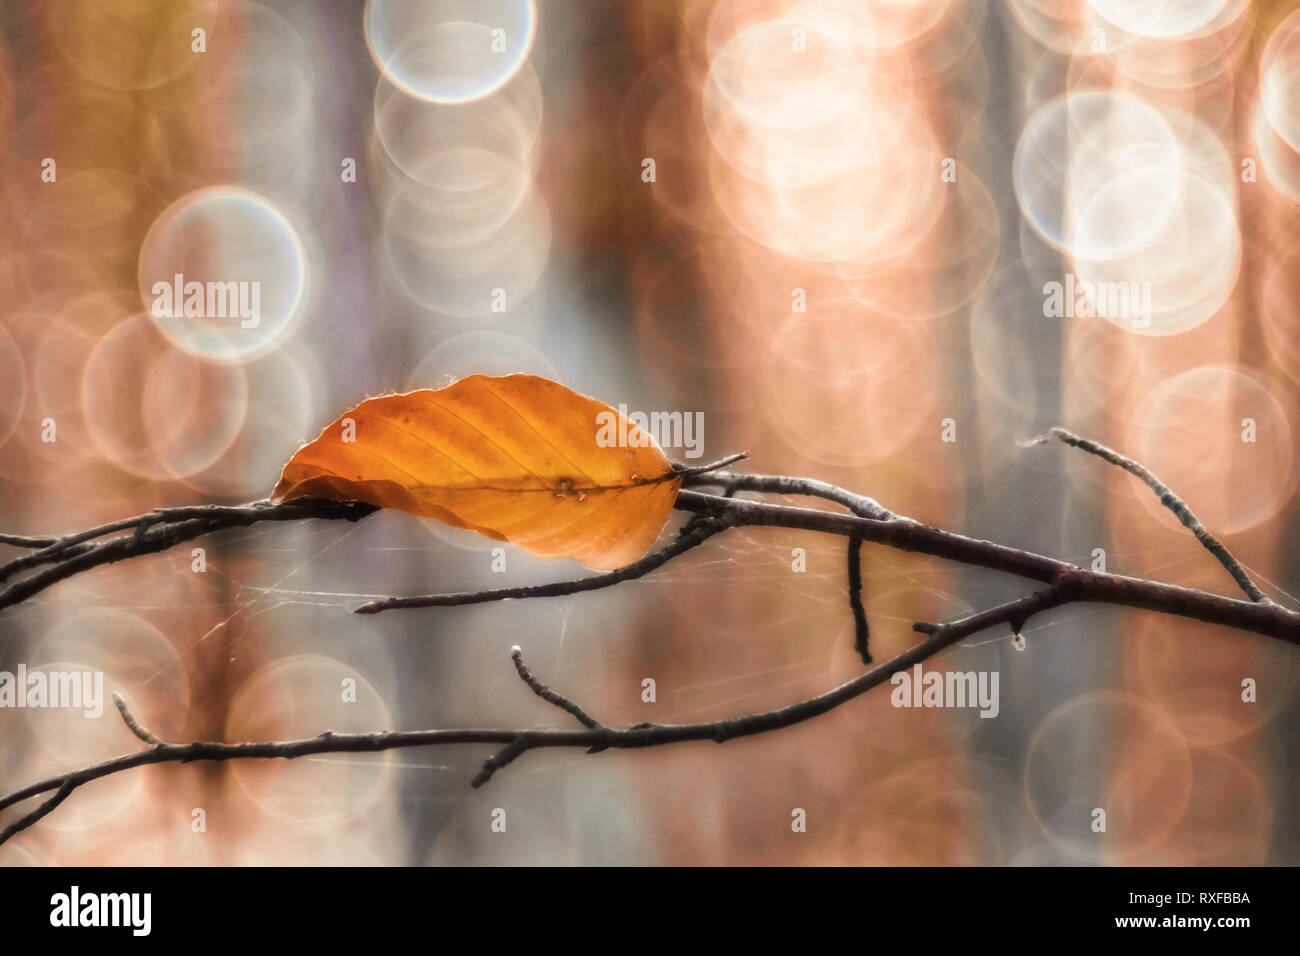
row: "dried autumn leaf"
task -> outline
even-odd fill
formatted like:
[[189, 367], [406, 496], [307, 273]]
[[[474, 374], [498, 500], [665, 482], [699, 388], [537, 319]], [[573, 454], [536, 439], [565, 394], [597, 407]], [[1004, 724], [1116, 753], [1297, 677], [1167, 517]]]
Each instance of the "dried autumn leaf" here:
[[[658, 536], [676, 499], [681, 478], [650, 436], [609, 406], [544, 378], [527, 375], [496, 377], [471, 375], [448, 386], [367, 400], [344, 414], [290, 458], [271, 498], [276, 502], [308, 496], [355, 500], [429, 517], [517, 545], [540, 557], [571, 557], [596, 570], [613, 570], [641, 558]], [[627, 436], [626, 448], [597, 440], [609, 423], [617, 423], [612, 434]]]

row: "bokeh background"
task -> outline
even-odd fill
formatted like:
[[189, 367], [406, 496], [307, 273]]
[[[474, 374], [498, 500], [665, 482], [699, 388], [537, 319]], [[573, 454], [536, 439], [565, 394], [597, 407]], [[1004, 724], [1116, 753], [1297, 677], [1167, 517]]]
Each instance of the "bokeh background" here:
[[[919, 519], [1090, 564], [1233, 593], [1222, 570], [1138, 483], [1086, 455], [1019, 443], [1059, 423], [1135, 455], [1178, 490], [1282, 603], [1300, 590], [1294, 466], [1300, 374], [1300, 14], [1291, 0], [383, 0], [300, 3], [235, 0], [4, 0], [0, 29], [0, 529], [58, 534], [160, 506], [264, 498], [291, 452], [362, 397], [478, 373], [535, 372], [630, 409], [703, 412], [707, 457], [750, 449], [752, 470], [813, 476], [859, 490]], [[885, 687], [822, 718], [763, 738], [622, 754], [530, 753], [479, 792], [467, 787], [485, 752], [465, 747], [283, 762], [153, 767], [94, 783], [0, 851], [3, 864], [564, 864], [1235, 864], [1300, 862], [1295, 648], [1181, 620], [1080, 605], [1033, 621], [1023, 653], [1001, 632], [977, 636], [932, 666], [1000, 671], [1001, 712], [893, 710]], [[202, 574], [188, 548], [90, 572], [0, 614], [0, 668], [99, 669], [162, 737], [259, 739], [390, 728], [561, 724], [513, 675], [508, 648], [520, 643], [537, 673], [607, 722], [702, 720], [784, 704], [856, 675], [842, 542], [773, 529], [730, 533], [645, 580], [577, 598], [352, 617], [364, 597], [558, 580], [582, 569], [509, 551], [505, 575], [493, 572], [489, 541], [398, 513], [359, 522], [251, 528], [206, 539]], [[1025, 592], [1025, 583], [868, 546], [865, 595], [878, 661], [910, 644], [912, 620], [940, 620]], [[66, 711], [0, 710], [0, 791], [137, 746], [110, 710], [97, 721]], [[175, 275], [261, 282], [261, 324], [152, 318], [150, 289]], [[1044, 286], [1065, 277], [1150, 283], [1151, 324], [1044, 314]], [[1090, 832], [1092, 807], [1108, 809], [1107, 833]], [[792, 809], [807, 811], [807, 833], [791, 832]], [[1258, 702], [1240, 700], [1245, 677], [1258, 682]]]

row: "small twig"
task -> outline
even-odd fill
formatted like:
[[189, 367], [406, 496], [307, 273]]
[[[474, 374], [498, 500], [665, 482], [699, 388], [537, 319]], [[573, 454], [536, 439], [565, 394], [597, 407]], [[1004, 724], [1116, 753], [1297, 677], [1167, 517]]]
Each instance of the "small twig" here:
[[[120, 520], [55, 539], [45, 548], [14, 559], [0, 566], [0, 582], [24, 570], [44, 564], [56, 562], [70, 553], [77, 545], [120, 531], [132, 530], [136, 538], [141, 539], [151, 524], [157, 524], [163, 518], [157, 511]], [[182, 520], [179, 515], [169, 514], [167, 520], [175, 521]], [[86, 549], [77, 549], [76, 553], [83, 553]], [[174, 509], [178, 512], [185, 509]]]
[[862, 596], [861, 548], [864, 540], [858, 536], [849, 538], [847, 564], [849, 603], [853, 613], [855, 626], [855, 650], [861, 657], [864, 663], [870, 664], [872, 660], [869, 651], [869, 625]]
[[471, 781], [470, 786], [477, 789], [487, 783], [497, 771], [507, 766], [524, 753], [530, 748], [526, 735], [521, 734], [503, 749], [493, 754], [486, 759], [480, 771]]
[[[222, 761], [237, 759], [289, 759], [325, 753], [378, 752], [404, 748], [458, 744], [503, 744], [504, 748], [487, 759], [471, 783], [477, 787], [487, 782], [495, 773], [530, 750], [548, 748], [581, 748], [593, 752], [609, 749], [639, 749], [695, 741], [723, 743], [733, 739], [774, 731], [817, 717], [885, 682], [894, 674], [932, 656], [973, 632], [968, 621], [947, 625], [893, 659], [825, 693], [773, 710], [710, 722], [690, 724], [638, 724], [621, 730], [601, 725], [580, 730], [536, 729], [449, 729], [361, 734], [336, 734], [328, 731], [312, 738], [289, 741], [233, 743], [213, 742], [170, 743], [160, 742], [146, 749], [35, 783], [0, 798], [0, 811], [35, 796], [54, 791], [53, 797], [0, 832], [0, 844], [43, 818], [79, 787], [93, 781], [141, 766], [171, 762]], [[128, 726], [138, 725], [124, 701], [117, 706]]]
[[645, 576], [670, 560], [698, 546], [727, 527], [719, 522], [696, 516], [684, 526], [670, 544], [621, 569], [580, 579], [546, 584], [492, 589], [475, 592], [457, 592], [419, 596], [393, 597], [369, 602], [354, 609], [357, 614], [374, 614], [393, 609], [404, 608], [461, 606], [503, 600], [562, 596], [600, 589]]
[[30, 827], [50, 813], [69, 797], [79, 784], [70, 777], [62, 781], [54, 795], [43, 802], [32, 811], [0, 831], [0, 845], [17, 833]]
[[727, 499], [683, 489], [675, 505], [680, 510], [708, 514], [733, 527], [760, 526], [791, 528], [851, 536], [856, 532], [866, 541], [883, 544], [900, 550], [936, 556], [1049, 584], [1065, 571], [1078, 574], [1079, 600], [1145, 609], [1236, 628], [1300, 644], [1300, 615], [1273, 602], [1250, 602], [1157, 581], [1086, 570], [1068, 562], [1020, 549], [935, 528], [905, 517], [877, 520], [749, 500]]
[[732, 454], [712, 463], [700, 466], [687, 466], [677, 463], [673, 463], [673, 469], [677, 476], [684, 479], [713, 472], [747, 458], [750, 453], [746, 451]]
[[[723, 497], [732, 498], [740, 490], [821, 498], [843, 505], [856, 515], [877, 520], [889, 520], [898, 516], [869, 497], [857, 494], [827, 483], [809, 479], [748, 474], [720, 473], [685, 481], [684, 486], [715, 486], [723, 488]], [[855, 635], [855, 649], [865, 663], [870, 664], [872, 660], [869, 651], [869, 623], [862, 596], [861, 550], [863, 538], [854, 534], [849, 540], [847, 562], [849, 603], [854, 617]]]
[[715, 472], [707, 475], [693, 476], [683, 481], [683, 487], [721, 487], [730, 498], [738, 491], [749, 491], [767, 494], [776, 494], [819, 498], [841, 504], [855, 514], [878, 520], [887, 520], [899, 517], [882, 506], [874, 499], [816, 479], [726, 472]]
[[115, 705], [127, 726], [138, 739], [150, 745], [160, 745], [164, 742], [141, 725], [129, 709], [122, 693], [114, 693], [113, 700]]
[[24, 548], [45, 548], [57, 542], [58, 538], [26, 536], [15, 534], [0, 533], [0, 544]]
[[[245, 526], [260, 521], [283, 521], [317, 517], [356, 520], [378, 510], [375, 506], [354, 502], [342, 502], [323, 499], [298, 499], [276, 505], [264, 500], [236, 506], [203, 505], [166, 508], [119, 520], [57, 538], [24, 538], [20, 536], [5, 536], [10, 539], [26, 540], [26, 547], [40, 547], [37, 551], [10, 560], [0, 566], [0, 582], [19, 572], [93, 550], [78, 546], [119, 531], [133, 531], [132, 537], [113, 540], [143, 542], [150, 527], [162, 524], [171, 525], [199, 521], [210, 525], [203, 533], [229, 527]], [[8, 540], [4, 543], [18, 544], [16, 540]]]
[[578, 705], [568, 698], [554, 691], [534, 676], [523, 660], [521, 648], [517, 645], [511, 649], [511, 657], [519, 676], [536, 695], [573, 716], [582, 724], [590, 729], [597, 729], [603, 725], [590, 716]]
[[[683, 475], [683, 485], [719, 486], [722, 496], [681, 489], [674, 507], [692, 515], [671, 545], [619, 571], [559, 584], [375, 601], [359, 610], [370, 613], [390, 607], [449, 606], [523, 597], [570, 594], [605, 587], [643, 575], [724, 530], [743, 526], [792, 528], [848, 536], [849, 588], [861, 652], [866, 652], [866, 620], [861, 598], [860, 544], [867, 541], [1005, 572], [1049, 585], [1038, 592], [945, 624], [915, 623], [926, 639], [895, 658], [832, 690], [779, 709], [702, 724], [640, 724], [617, 730], [598, 723], [570, 699], [553, 691], [531, 674], [517, 648], [511, 652], [518, 674], [534, 693], [578, 719], [583, 730], [477, 729], [320, 735], [305, 740], [255, 743], [165, 743], [139, 724], [119, 694], [114, 701], [130, 731], [149, 748], [33, 784], [0, 798], [0, 811], [31, 797], [52, 793], [40, 806], [0, 832], [0, 843], [37, 822], [85, 783], [149, 763], [292, 758], [321, 753], [372, 752], [399, 748], [464, 743], [504, 745], [486, 761], [472, 783], [478, 787], [528, 750], [549, 747], [634, 749], [694, 740], [723, 741], [780, 729], [825, 713], [980, 630], [1005, 623], [1018, 635], [1032, 615], [1067, 603], [1089, 601], [1162, 612], [1239, 628], [1300, 645], [1300, 615], [1264, 598], [1230, 554], [1206, 532], [1184, 503], [1145, 469], [1109, 449], [1056, 428], [1052, 435], [1100, 456], [1142, 478], [1236, 577], [1254, 603], [1160, 582], [1090, 571], [1043, 555], [938, 529], [888, 511], [870, 498], [809, 479], [694, 471]], [[66, 577], [109, 562], [161, 550], [211, 531], [267, 520], [292, 520], [309, 517], [359, 519], [376, 509], [366, 504], [302, 499], [275, 506], [263, 501], [244, 506], [164, 509], [55, 540], [8, 536], [6, 543], [39, 549], [0, 568], [0, 576], [49, 562], [54, 566], [18, 581], [0, 593], [0, 607], [13, 604]], [[846, 506], [853, 514], [841, 514], [734, 497], [741, 490], [820, 497]], [[94, 539], [128, 529], [134, 533], [98, 542]]]
[[[1080, 572], [1080, 600], [1146, 609], [1232, 627], [1300, 644], [1300, 614], [1273, 602], [1245, 602], [1161, 582], [1082, 570], [1070, 563], [1028, 551], [935, 528], [906, 517], [870, 518], [682, 490], [678, 494], [674, 508], [709, 520], [687, 523], [675, 543], [621, 570], [575, 581], [529, 587], [375, 601], [365, 607], [368, 614], [384, 608], [463, 605], [520, 597], [556, 596], [597, 589], [646, 574], [720, 531], [741, 526], [776, 527], [836, 534], [998, 571], [1049, 584], [1063, 571]], [[166, 550], [176, 544], [224, 528], [245, 526], [263, 520], [285, 521], [310, 517], [356, 521], [376, 510], [372, 505], [302, 498], [279, 505], [258, 502], [246, 506], [198, 508], [203, 517], [190, 517], [196, 509], [165, 509], [162, 522], [140, 536], [114, 537], [92, 545], [82, 543], [72, 547], [89, 549], [63, 559], [44, 570], [12, 583], [0, 593], [0, 609], [22, 602], [53, 584], [105, 563]], [[809, 488], [823, 483], [757, 476], [733, 476], [735, 487]], [[863, 497], [831, 486], [822, 486], [835, 501], [861, 502]], [[185, 516], [172, 523], [173, 514]]]
[[[1153, 491], [1159, 499], [1223, 566], [1252, 601], [1266, 603], [1272, 602], [1253, 582], [1245, 570], [1224, 545], [1208, 532], [1186, 503], [1144, 466], [1106, 446], [1094, 441], [1080, 437], [1060, 427], [1053, 427], [1048, 434], [1066, 444], [1094, 455], [1137, 477]], [[1043, 444], [1049, 439], [1045, 436], [1031, 440], [1032, 444]]]
[[953, 621], [940, 624], [918, 622], [913, 625], [913, 630], [933, 636], [959, 640], [976, 632], [1004, 623], [1008, 624], [1015, 636], [1021, 633], [1030, 617], [1043, 611], [1069, 603], [1077, 599], [1074, 578], [1070, 575], [1063, 575], [1052, 586], [1029, 595]]
[[[297, 499], [279, 504], [260, 501], [238, 506], [186, 506], [159, 510], [62, 538], [39, 552], [20, 556], [0, 566], [0, 581], [29, 568], [48, 563], [50, 567], [14, 582], [0, 592], [0, 608], [18, 604], [53, 585], [85, 571], [121, 560], [167, 550], [180, 543], [223, 529], [246, 526], [263, 521], [295, 521], [309, 518], [359, 520], [379, 509], [366, 503], [319, 499]], [[134, 529], [144, 524], [149, 530], [91, 543], [91, 539], [119, 530]]]

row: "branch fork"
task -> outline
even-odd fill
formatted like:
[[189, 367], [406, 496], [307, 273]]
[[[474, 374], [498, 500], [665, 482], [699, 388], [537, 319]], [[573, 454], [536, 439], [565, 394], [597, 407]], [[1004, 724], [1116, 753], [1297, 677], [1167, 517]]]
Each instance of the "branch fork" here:
[[[637, 749], [697, 740], [717, 742], [778, 730], [824, 714], [980, 631], [1006, 624], [1023, 648], [1023, 631], [1033, 616], [1070, 603], [1093, 602], [1150, 610], [1233, 627], [1300, 645], [1300, 614], [1269, 599], [1226, 547], [1206, 530], [1188, 506], [1144, 466], [1104, 446], [1059, 428], [1027, 444], [1041, 445], [1053, 438], [1107, 461], [1141, 479], [1229, 573], [1248, 601], [1160, 582], [1091, 571], [1057, 559], [939, 529], [891, 512], [870, 498], [813, 479], [734, 473], [720, 469], [744, 456], [733, 456], [711, 465], [678, 469], [682, 484], [675, 507], [691, 516], [668, 545], [617, 571], [552, 584], [371, 600], [355, 610], [368, 615], [398, 608], [459, 606], [510, 599], [569, 595], [604, 588], [644, 576], [716, 535], [741, 526], [784, 527], [847, 537], [848, 598], [855, 623], [855, 647], [869, 665], [867, 610], [862, 596], [861, 545], [870, 542], [1009, 573], [1045, 585], [1030, 594], [948, 622], [912, 624], [923, 639], [899, 655], [826, 692], [774, 710], [699, 724], [640, 723], [623, 729], [607, 727], [570, 698], [548, 687], [529, 670], [517, 645], [510, 652], [518, 677], [535, 695], [572, 717], [582, 729], [439, 729], [340, 735], [327, 730], [313, 738], [276, 742], [164, 742], [139, 722], [119, 693], [113, 699], [126, 727], [147, 748], [26, 786], [0, 798], [0, 812], [27, 799], [49, 794], [38, 806], [0, 831], [0, 844], [32, 826], [88, 782], [148, 764], [210, 760], [292, 758], [323, 753], [365, 752], [455, 744], [490, 744], [497, 747], [470, 783], [477, 788], [532, 749], [581, 748], [592, 754], [611, 749]], [[17, 577], [0, 591], [0, 609], [20, 603], [60, 581], [103, 564], [162, 550], [214, 531], [266, 521], [318, 519], [358, 521], [378, 509], [368, 504], [297, 498], [286, 503], [167, 508], [58, 538], [0, 534], [0, 543], [29, 551], [0, 566], [0, 583]], [[740, 492], [820, 498], [843, 507], [844, 514], [736, 497]]]

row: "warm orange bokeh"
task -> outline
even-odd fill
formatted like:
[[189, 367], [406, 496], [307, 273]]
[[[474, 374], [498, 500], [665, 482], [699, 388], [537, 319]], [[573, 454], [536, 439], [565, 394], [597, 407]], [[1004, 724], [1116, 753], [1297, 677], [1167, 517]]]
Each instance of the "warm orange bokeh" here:
[[[1293, 606], [1300, 371], [1300, 13], [1292, 0], [638, 0], [594, 5], [505, 0], [306, 4], [244, 0], [49, 0], [0, 8], [0, 531], [56, 534], [162, 506], [265, 498], [294, 449], [368, 396], [439, 386], [464, 374], [536, 373], [617, 406], [704, 413], [707, 460], [749, 449], [753, 471], [811, 476], [858, 490], [924, 521], [1121, 572], [1231, 593], [1228, 576], [1141, 484], [1090, 456], [1020, 443], [1059, 424], [1138, 457], [1179, 492], [1277, 600]], [[1001, 712], [896, 709], [885, 687], [817, 720], [762, 738], [624, 754], [530, 753], [481, 791], [466, 786], [483, 755], [459, 747], [274, 764], [160, 766], [98, 782], [0, 852], [2, 863], [1295, 863], [1285, 811], [1298, 753], [1283, 731], [1300, 676], [1293, 649], [1182, 620], [1080, 606], [1032, 621], [1021, 654], [1002, 630], [973, 638], [932, 665], [1001, 673]], [[520, 725], [555, 719], [514, 677], [507, 649], [521, 643], [534, 669], [608, 723], [710, 719], [784, 704], [857, 675], [842, 541], [767, 529], [731, 531], [640, 582], [563, 600], [353, 617], [364, 598], [556, 580], [580, 569], [509, 551], [502, 575], [485, 538], [389, 512], [359, 524], [260, 526], [76, 577], [0, 615], [0, 664], [98, 668], [163, 737], [251, 739], [402, 727]], [[942, 620], [1023, 593], [1022, 583], [869, 546], [863, 588], [878, 662], [912, 644], [914, 620]], [[0, 711], [0, 776], [16, 785], [131, 748], [112, 711], [97, 723], [59, 713]], [[257, 314], [196, 319], [171, 290], [177, 278], [257, 283]], [[1083, 287], [1125, 291], [1117, 306], [1071, 294]], [[491, 834], [486, 815], [510, 811], [510, 837]], [[1096, 806], [1109, 809], [1104, 835], [1087, 826]]]

